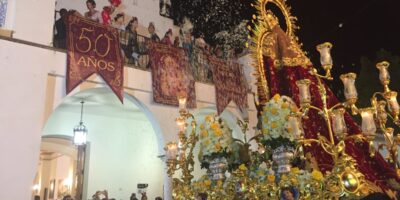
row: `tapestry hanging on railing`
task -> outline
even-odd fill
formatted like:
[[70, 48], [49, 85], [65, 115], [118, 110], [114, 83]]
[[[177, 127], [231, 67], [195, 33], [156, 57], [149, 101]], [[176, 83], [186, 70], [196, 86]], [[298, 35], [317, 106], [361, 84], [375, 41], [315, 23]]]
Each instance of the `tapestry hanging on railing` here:
[[187, 97], [187, 108], [196, 108], [196, 101], [194, 79], [190, 72], [190, 69], [187, 52], [183, 49], [159, 43], [151, 43], [149, 55], [150, 56], [152, 77], [153, 93], [154, 102], [178, 106], [178, 101], [177, 97], [183, 95]]
[[244, 76], [240, 68], [239, 64], [233, 61], [228, 61], [216, 58], [217, 57], [210, 56], [209, 59], [211, 67], [213, 71], [213, 80], [215, 85], [216, 95], [216, 101], [218, 114], [222, 113], [223, 111], [230, 102], [231, 101], [235, 102], [238, 107], [242, 110], [248, 107], [247, 100], [247, 92], [246, 81], [244, 80]]

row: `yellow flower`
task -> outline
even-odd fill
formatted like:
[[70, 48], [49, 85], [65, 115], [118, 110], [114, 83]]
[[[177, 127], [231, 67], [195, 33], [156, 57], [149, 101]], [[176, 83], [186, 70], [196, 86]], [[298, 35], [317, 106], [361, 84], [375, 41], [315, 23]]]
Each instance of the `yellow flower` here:
[[206, 130], [202, 130], [200, 136], [201, 138], [205, 138], [208, 137], [208, 131]]
[[273, 182], [275, 182], [275, 176], [270, 174], [270, 175], [267, 176], [267, 180], [272, 183]]
[[203, 124], [201, 124], [200, 127], [201, 130], [204, 130], [205, 129], [205, 125]]
[[268, 118], [266, 117], [263, 119], [264, 123], [268, 123]]
[[222, 187], [223, 183], [222, 180], [218, 180], [217, 183], [217, 187]]
[[257, 170], [257, 175], [260, 176], [265, 176], [265, 175], [264, 171], [260, 170], [258, 172]]
[[276, 121], [272, 121], [274, 122], [271, 122], [271, 128], [275, 129], [276, 128], [278, 127], [278, 123]]
[[293, 131], [291, 127], [288, 127], [287, 130], [288, 133], [292, 133], [292, 131]]
[[323, 174], [318, 170], [313, 170], [311, 175], [312, 175], [313, 178], [318, 181], [321, 180], [322, 180], [323, 176]]
[[205, 180], [204, 183], [205, 186], [207, 187], [211, 186], [211, 181], [209, 180]]
[[208, 146], [210, 144], [210, 140], [206, 140], [202, 142], [204, 143], [203, 144], [206, 146]]
[[271, 112], [273, 115], [277, 115], [278, 113], [278, 109], [276, 108], [272, 108]]
[[280, 95], [279, 94], [275, 94], [273, 97], [274, 100], [277, 101], [280, 99]]
[[221, 137], [223, 134], [222, 130], [218, 128], [219, 129], [214, 130], [215, 134], [217, 137]]
[[288, 178], [285, 174], [281, 176], [281, 180], [288, 180]]
[[218, 144], [215, 144], [214, 149], [215, 147], [216, 152], [222, 151], [221, 150], [222, 148], [220, 143], [216, 143]]
[[218, 123], [212, 123], [210, 127], [211, 129], [215, 130], [219, 128], [219, 127]]
[[243, 164], [242, 163], [239, 167], [240, 170], [243, 171], [247, 171], [247, 167]]
[[294, 174], [299, 174], [300, 173], [300, 169], [297, 167], [293, 167], [292, 169], [291, 167], [291, 172]]
[[213, 116], [211, 115], [208, 115], [208, 117], [207, 115], [205, 119], [207, 122], [211, 122], [213, 118]]
[[269, 132], [269, 130], [265, 128], [263, 128], [262, 131], [264, 135], [267, 135]]
[[289, 103], [288, 102], [284, 102], [281, 106], [282, 109], [287, 109], [289, 107]]

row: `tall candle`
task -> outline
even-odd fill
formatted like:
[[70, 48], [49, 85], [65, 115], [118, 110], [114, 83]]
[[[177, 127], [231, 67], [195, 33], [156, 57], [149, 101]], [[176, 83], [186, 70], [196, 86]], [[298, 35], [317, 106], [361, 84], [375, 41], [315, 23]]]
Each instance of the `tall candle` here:
[[344, 93], [347, 100], [349, 100], [356, 99], [358, 95], [357, 92], [355, 85], [356, 74], [354, 73], [349, 73], [345, 74], [342, 74], [340, 77], [344, 85], [345, 90]]
[[299, 89], [299, 93], [300, 103], [302, 104], [306, 104], [311, 102], [311, 98], [309, 86], [311, 82], [310, 81], [309, 79], [304, 79], [296, 81], [296, 85], [297, 85]]
[[360, 109], [360, 114], [362, 118], [362, 132], [365, 134], [375, 134], [376, 130], [376, 127], [373, 115], [374, 111], [374, 109], [370, 107], [371, 108], [368, 108]]
[[344, 118], [345, 109], [343, 108], [338, 108], [340, 109], [333, 110], [331, 115], [332, 121], [332, 129], [335, 134], [343, 134], [347, 132], [347, 129], [346, 124]]

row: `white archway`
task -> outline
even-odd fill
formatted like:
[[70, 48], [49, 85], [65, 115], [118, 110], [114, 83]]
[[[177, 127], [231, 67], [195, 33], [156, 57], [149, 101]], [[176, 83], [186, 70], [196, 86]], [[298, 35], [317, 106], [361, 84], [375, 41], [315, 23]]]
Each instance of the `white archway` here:
[[72, 128], [78, 124], [80, 116], [80, 101], [85, 100], [84, 108], [83, 121], [88, 129], [88, 140], [89, 146], [85, 176], [84, 199], [89, 199], [95, 191], [107, 189], [109, 193], [109, 198], [124, 199], [128, 199], [131, 193], [137, 193], [137, 184], [141, 183], [145, 183], [149, 184], [147, 196], [154, 199], [157, 196], [163, 196], [163, 185], [168, 184], [164, 177], [165, 166], [163, 161], [157, 157], [163, 154], [164, 141], [160, 126], [153, 115], [146, 106], [134, 97], [125, 93], [124, 100], [124, 104], [121, 104], [116, 96], [107, 88], [95, 88], [82, 91], [67, 97], [64, 100], [53, 112], [47, 121], [43, 131], [43, 136], [50, 135], [55, 135], [72, 136]]

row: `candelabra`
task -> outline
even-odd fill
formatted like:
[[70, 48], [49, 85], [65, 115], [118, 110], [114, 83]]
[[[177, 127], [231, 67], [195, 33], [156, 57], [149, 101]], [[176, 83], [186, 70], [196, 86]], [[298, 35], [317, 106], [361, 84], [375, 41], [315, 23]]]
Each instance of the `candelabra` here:
[[[375, 151], [375, 138], [377, 129], [375, 124], [378, 124], [383, 133], [385, 139], [385, 143], [377, 143], [378, 151], [385, 147], [389, 153], [388, 160], [397, 170], [399, 166], [397, 150], [397, 145], [400, 144], [400, 137], [393, 138], [393, 128], [386, 127], [387, 117], [392, 118], [395, 124], [399, 126], [399, 105], [396, 98], [397, 92], [389, 90], [390, 77], [388, 71], [389, 63], [385, 61], [377, 64], [376, 67], [380, 70], [379, 78], [384, 88], [384, 92], [376, 92], [371, 99], [371, 107], [363, 108], [358, 108], [356, 104], [358, 97], [357, 91], [355, 85], [356, 74], [352, 73], [343, 74], [340, 77], [344, 85], [344, 94], [347, 102], [341, 103], [328, 107], [327, 100], [327, 92], [321, 79], [329, 80], [333, 80], [330, 71], [333, 65], [330, 50], [333, 44], [325, 43], [317, 46], [317, 50], [320, 51], [322, 68], [326, 71], [326, 75], [318, 75], [316, 69], [313, 69], [309, 72], [316, 77], [318, 91], [321, 97], [322, 103], [322, 108], [311, 105], [310, 83], [310, 79], [303, 79], [296, 82], [299, 89], [300, 110], [297, 114], [299, 120], [307, 117], [309, 110], [315, 110], [324, 118], [329, 134], [329, 139], [318, 134], [318, 139], [307, 139], [301, 138], [300, 143], [307, 145], [314, 143], [318, 143], [326, 152], [332, 156], [334, 164], [332, 174], [327, 176], [326, 180], [332, 182], [328, 184], [339, 186], [329, 188], [337, 188], [342, 192], [335, 191], [340, 195], [344, 192], [350, 195], [358, 195], [364, 186], [371, 188], [372, 186], [367, 186], [363, 176], [356, 168], [356, 163], [354, 159], [345, 153], [345, 140], [354, 140], [357, 142], [369, 142], [369, 147], [370, 155], [374, 157]], [[360, 115], [362, 119], [362, 123], [361, 127], [362, 133], [353, 135], [348, 135], [344, 116], [346, 109], [349, 109], [353, 115]], [[385, 100], [377, 101], [379, 95]]]
[[[198, 140], [198, 136], [196, 134], [196, 121], [194, 117], [186, 108], [186, 96], [178, 96], [179, 108], [179, 112], [180, 116], [175, 120], [179, 128], [178, 139], [179, 137], [179, 142], [169, 142], [165, 148], [166, 152], [167, 162], [168, 171], [167, 172], [171, 178], [177, 170], [181, 170], [182, 173], [180, 178], [173, 178], [173, 197], [177, 199], [190, 199], [194, 196], [194, 192], [191, 188], [191, 182], [193, 178], [192, 173], [194, 169], [194, 158], [193, 151], [196, 144]], [[187, 120], [191, 120], [190, 126], [191, 131], [188, 137], [186, 134], [186, 130], [188, 127]]]
[[[387, 126], [388, 117], [392, 120], [395, 126], [400, 126], [399, 113], [399, 104], [397, 100], [397, 92], [391, 91], [389, 87], [390, 77], [388, 70], [390, 64], [386, 61], [376, 63], [376, 67], [379, 71], [379, 76], [380, 82], [383, 86], [383, 91], [374, 93], [371, 98], [371, 106], [366, 108], [359, 108], [356, 106], [357, 98], [351, 98], [351, 93], [356, 93], [356, 89], [354, 85], [356, 75], [351, 73], [342, 75], [341, 78], [345, 86], [346, 106], [351, 108], [353, 116], [359, 114], [362, 119], [362, 132], [367, 138], [370, 144], [370, 151], [371, 155], [374, 155], [376, 150], [373, 146], [375, 141], [378, 152], [385, 147], [388, 153], [388, 161], [397, 171], [399, 168], [399, 164], [397, 150], [398, 146], [400, 143], [400, 135], [393, 136], [394, 129]], [[377, 129], [376, 124], [379, 128], [379, 132], [384, 136], [384, 143], [375, 140]], [[351, 92], [347, 92], [346, 96], [346, 90]]]

